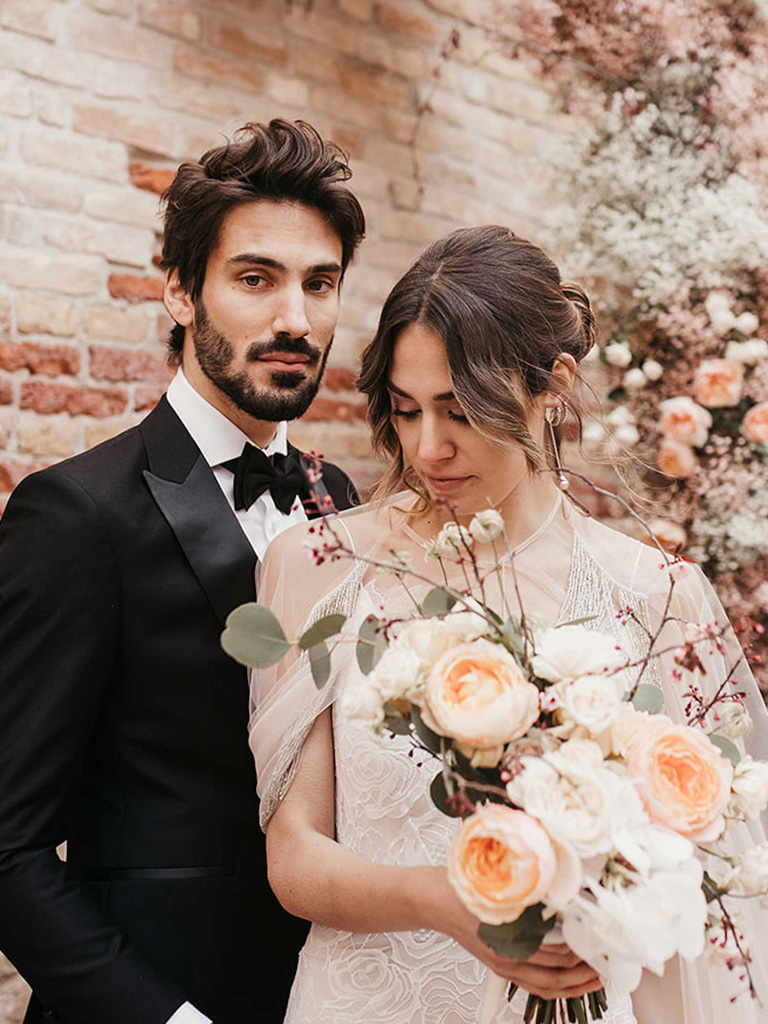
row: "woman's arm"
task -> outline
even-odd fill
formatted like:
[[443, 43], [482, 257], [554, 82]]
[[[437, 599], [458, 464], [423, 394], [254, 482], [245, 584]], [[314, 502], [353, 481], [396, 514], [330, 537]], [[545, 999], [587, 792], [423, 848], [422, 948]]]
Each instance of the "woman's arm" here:
[[334, 767], [331, 713], [329, 708], [318, 717], [303, 747], [300, 763], [289, 791], [267, 825], [268, 879], [281, 905], [291, 914], [337, 929], [355, 932], [406, 931], [428, 929], [449, 935], [497, 973], [513, 981], [529, 992], [548, 998], [563, 998], [601, 988], [597, 974], [563, 945], [546, 946], [525, 963], [499, 958], [477, 936], [478, 920], [460, 902], [441, 867], [399, 867], [370, 863], [338, 844], [334, 838]]

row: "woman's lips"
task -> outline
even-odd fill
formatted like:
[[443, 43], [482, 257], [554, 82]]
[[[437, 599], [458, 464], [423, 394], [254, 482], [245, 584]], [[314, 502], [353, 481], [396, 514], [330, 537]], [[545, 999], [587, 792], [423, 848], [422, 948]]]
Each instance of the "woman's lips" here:
[[447, 494], [452, 493], [460, 489], [470, 478], [469, 476], [453, 477], [434, 477], [427, 475], [425, 478], [431, 490], [438, 494]]

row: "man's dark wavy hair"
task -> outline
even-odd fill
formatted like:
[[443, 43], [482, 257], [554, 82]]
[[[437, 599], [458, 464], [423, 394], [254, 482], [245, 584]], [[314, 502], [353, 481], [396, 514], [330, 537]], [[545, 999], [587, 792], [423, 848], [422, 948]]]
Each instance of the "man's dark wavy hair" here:
[[[249, 123], [237, 131], [232, 141], [208, 151], [196, 162], [183, 163], [162, 198], [164, 206], [164, 238], [160, 265], [163, 270], [176, 269], [181, 285], [194, 301], [200, 296], [210, 254], [217, 244], [222, 225], [227, 213], [237, 205], [253, 201], [296, 202], [317, 210], [325, 216], [342, 242], [342, 266], [344, 271], [365, 234], [365, 218], [359, 202], [345, 183], [352, 175], [346, 156], [339, 147], [324, 140], [313, 126], [305, 122], [274, 119], [267, 124]], [[185, 329], [176, 323], [168, 338], [169, 362], [180, 362]]]

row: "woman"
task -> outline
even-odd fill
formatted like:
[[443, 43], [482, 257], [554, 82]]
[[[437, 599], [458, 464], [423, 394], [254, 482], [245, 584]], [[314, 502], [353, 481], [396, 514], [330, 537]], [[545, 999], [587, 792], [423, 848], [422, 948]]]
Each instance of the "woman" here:
[[[273, 609], [291, 637], [325, 613], [343, 611], [352, 634], [367, 615], [408, 616], [411, 599], [396, 576], [375, 571], [370, 562], [399, 555], [418, 571], [440, 580], [440, 569], [425, 559], [425, 549], [451, 513], [464, 520], [490, 504], [503, 514], [510, 550], [486, 597], [494, 604], [520, 599], [526, 614], [552, 624], [589, 616], [595, 628], [613, 632], [626, 651], [641, 655], [647, 632], [663, 616], [670, 580], [657, 552], [584, 517], [558, 487], [555, 423], [561, 420], [581, 361], [594, 343], [594, 321], [583, 290], [562, 283], [557, 268], [542, 251], [501, 227], [461, 230], [430, 247], [398, 283], [386, 301], [376, 336], [364, 354], [360, 388], [367, 394], [374, 445], [391, 462], [372, 504], [334, 521], [358, 560], [328, 560], [310, 569], [301, 541], [313, 542], [312, 527], [291, 531], [273, 543], [263, 567], [259, 597]], [[300, 961], [286, 1020], [290, 1024], [412, 1024], [467, 1024], [478, 1021], [488, 967], [524, 989], [554, 999], [600, 988], [599, 978], [564, 946], [546, 947], [524, 964], [498, 958], [476, 938], [478, 921], [458, 902], [441, 864], [457, 824], [434, 809], [427, 792], [435, 767], [409, 755], [409, 738], [377, 740], [366, 726], [345, 716], [338, 700], [358, 677], [353, 645], [338, 645], [329, 685], [317, 692], [305, 660], [287, 658], [274, 669], [257, 674], [250, 744], [256, 757], [271, 883], [285, 909], [315, 922]], [[650, 983], [636, 998], [637, 1018], [627, 993], [610, 992], [606, 1024], [703, 1024], [717, 1020], [757, 1024], [759, 1010], [746, 999], [731, 1007], [728, 979], [711, 984], [706, 971], [671, 965], [662, 986]], [[673, 615], [694, 622], [714, 621], [722, 613], [703, 576], [692, 570], [674, 591]], [[664, 686], [667, 712], [682, 718], [681, 699], [657, 661], [645, 679]], [[497, 1022], [522, 1021], [523, 991], [497, 1012]], [[762, 707], [747, 670], [736, 681], [755, 696], [755, 718]], [[723, 678], [721, 655], [711, 654], [709, 679]], [[680, 624], [667, 624], [665, 638], [679, 636]], [[478, 546], [479, 560], [493, 562], [493, 553]], [[635, 615], [617, 618], [616, 610], [630, 605]]]

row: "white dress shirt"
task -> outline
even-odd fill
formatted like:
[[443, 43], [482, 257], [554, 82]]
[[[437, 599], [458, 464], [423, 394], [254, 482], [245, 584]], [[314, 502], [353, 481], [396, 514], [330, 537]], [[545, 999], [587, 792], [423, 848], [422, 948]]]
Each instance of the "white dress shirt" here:
[[[248, 438], [240, 429], [196, 391], [179, 368], [167, 391], [168, 401], [197, 445], [210, 467], [230, 506], [234, 510], [234, 474], [222, 466], [223, 462], [239, 457]], [[280, 532], [307, 518], [301, 500], [297, 498], [290, 512], [285, 515], [277, 508], [269, 491], [265, 491], [250, 507], [234, 513], [259, 559], [263, 558], [270, 541]], [[287, 453], [287, 424], [284, 420], [277, 425], [275, 437], [263, 450], [266, 455]]]
[[[197, 392], [179, 368], [167, 391], [167, 399], [205, 458], [246, 536], [259, 559], [263, 558], [270, 541], [279, 533], [296, 523], [307, 520], [301, 500], [297, 498], [290, 512], [285, 515], [276, 507], [269, 491], [265, 491], [248, 509], [234, 511], [234, 474], [222, 466], [223, 462], [239, 457], [248, 438], [244, 433]], [[174, 1012], [166, 1024], [211, 1024], [210, 1020], [187, 1001]], [[282, 421], [277, 427], [275, 437], [263, 451], [267, 455], [287, 453], [287, 423]]]

